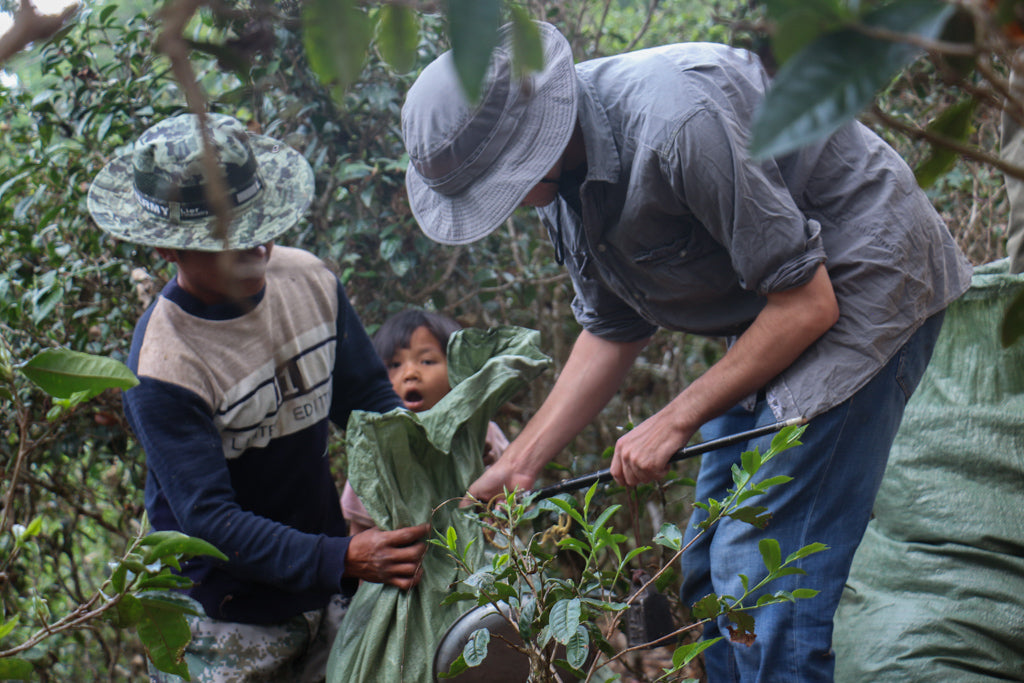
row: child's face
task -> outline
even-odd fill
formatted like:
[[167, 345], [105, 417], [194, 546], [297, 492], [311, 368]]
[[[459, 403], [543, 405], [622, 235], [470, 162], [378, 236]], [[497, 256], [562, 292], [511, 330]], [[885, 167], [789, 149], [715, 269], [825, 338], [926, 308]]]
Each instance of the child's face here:
[[395, 391], [402, 400], [407, 409], [418, 412], [432, 408], [450, 389], [447, 374], [447, 365], [445, 353], [436, 337], [424, 326], [415, 329], [411, 335], [408, 348], [397, 349], [392, 357], [386, 364], [389, 376]]

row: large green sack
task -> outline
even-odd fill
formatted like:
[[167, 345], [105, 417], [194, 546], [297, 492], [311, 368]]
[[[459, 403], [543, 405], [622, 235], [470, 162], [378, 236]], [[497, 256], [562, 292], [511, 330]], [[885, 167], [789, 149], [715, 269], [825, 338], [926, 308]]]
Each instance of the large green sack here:
[[1005, 259], [976, 269], [969, 292], [950, 306], [932, 361], [906, 411], [875, 506], [875, 515], [856, 554], [836, 620], [834, 644], [837, 658], [836, 680], [841, 683], [904, 683], [946, 681], [965, 683], [998, 680], [1024, 681], [1024, 342], [1003, 350], [999, 342], [1000, 321], [1010, 301], [1024, 289], [1024, 276], [1011, 276]]
[[[470, 554], [475, 565], [481, 564], [484, 542], [478, 526], [457, 510], [458, 501], [472, 482], [482, 473], [482, 452], [489, 421], [503, 404], [551, 365], [550, 359], [539, 350], [537, 331], [502, 326], [486, 331], [471, 329], [457, 331], [449, 341], [447, 356], [451, 392], [430, 410], [415, 414], [400, 408], [383, 415], [361, 412], [352, 414], [347, 427], [348, 479], [378, 528], [389, 530], [431, 522], [434, 534], [455, 527], [461, 546], [472, 540]], [[476, 603], [440, 604], [450, 591], [449, 585], [457, 578], [456, 567], [443, 549], [430, 545], [423, 560], [423, 576], [419, 585], [408, 591], [364, 581], [354, 596], [343, 621], [328, 662], [327, 682], [396, 681], [423, 682], [433, 680], [433, 655], [448, 626]]]

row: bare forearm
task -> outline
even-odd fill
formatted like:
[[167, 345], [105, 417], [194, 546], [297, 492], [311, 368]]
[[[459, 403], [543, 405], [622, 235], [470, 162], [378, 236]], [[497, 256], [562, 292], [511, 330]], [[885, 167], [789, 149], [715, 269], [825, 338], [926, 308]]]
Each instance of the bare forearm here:
[[611, 472], [622, 484], [633, 485], [657, 479], [664, 475], [670, 455], [685, 445], [702, 424], [726, 411], [745, 397], [764, 386], [789, 366], [817, 339], [834, 324], [838, 316], [838, 308], [826, 270], [822, 265], [807, 285], [769, 296], [767, 305], [724, 357], [662, 409], [617, 441]]
[[469, 488], [469, 494], [477, 499], [488, 500], [503, 493], [504, 489], [531, 489], [543, 467], [569, 443], [600, 411], [614, 394], [647, 341], [620, 343], [604, 340], [584, 331], [577, 340], [568, 360], [553, 389], [538, 412], [509, 446], [501, 458]]
[[747, 396], [763, 387], [797, 360], [801, 354], [834, 324], [838, 317], [838, 310], [825, 267], [820, 265], [816, 275], [803, 287], [770, 296], [767, 305], [723, 358], [689, 386], [667, 408], [678, 410], [678, 421], [692, 432], [709, 420], [720, 415]]
[[577, 340], [563, 370], [549, 395], [538, 412], [528, 423], [518, 438], [514, 440], [505, 453], [518, 470], [536, 476], [547, 462], [560, 452], [603, 408], [615, 393], [647, 340], [630, 343], [610, 342], [584, 331]]

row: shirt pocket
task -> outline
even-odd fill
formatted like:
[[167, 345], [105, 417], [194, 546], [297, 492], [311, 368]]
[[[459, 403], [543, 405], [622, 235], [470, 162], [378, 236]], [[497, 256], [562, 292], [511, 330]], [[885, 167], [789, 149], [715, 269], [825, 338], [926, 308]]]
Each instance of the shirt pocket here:
[[690, 247], [691, 239], [687, 237], [679, 239], [667, 244], [643, 251], [638, 252], [633, 259], [637, 265], [657, 266], [669, 263], [675, 263], [681, 265], [700, 257], [700, 251], [694, 252]]
[[738, 307], [745, 312], [737, 320], [730, 315], [724, 315], [721, 309], [740, 299], [745, 300], [753, 296], [741, 289], [728, 252], [706, 234], [702, 237], [695, 233], [637, 252], [633, 257], [633, 279], [643, 293], [647, 305], [662, 322], [663, 326], [703, 333], [712, 329], [722, 329], [723, 317], [728, 319], [724, 329], [734, 329], [747, 319], [747, 306]]

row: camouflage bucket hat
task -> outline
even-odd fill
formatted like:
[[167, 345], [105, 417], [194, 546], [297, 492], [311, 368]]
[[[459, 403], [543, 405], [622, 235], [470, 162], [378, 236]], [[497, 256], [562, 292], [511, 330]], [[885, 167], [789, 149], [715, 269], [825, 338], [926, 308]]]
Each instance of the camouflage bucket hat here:
[[110, 161], [95, 178], [88, 195], [88, 209], [99, 227], [122, 240], [150, 246], [203, 251], [246, 249], [272, 240], [301, 220], [311, 202], [314, 189], [313, 170], [305, 158], [287, 145], [268, 137], [249, 133], [234, 117], [211, 113], [205, 117], [213, 145], [218, 155], [233, 212], [227, 240], [211, 236], [216, 218], [206, 201], [202, 154], [203, 149], [198, 117], [186, 114], [166, 119], [146, 130], [134, 145], [134, 151]]

